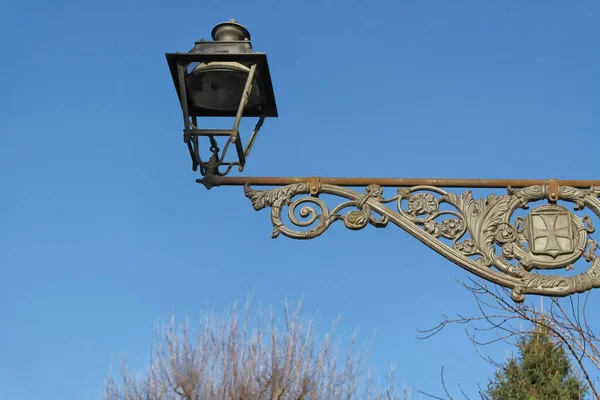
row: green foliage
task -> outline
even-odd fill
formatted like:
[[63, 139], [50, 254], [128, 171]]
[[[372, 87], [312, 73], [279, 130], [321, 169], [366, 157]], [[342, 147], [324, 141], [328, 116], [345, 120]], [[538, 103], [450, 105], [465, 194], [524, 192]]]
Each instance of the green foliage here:
[[562, 346], [553, 342], [546, 331], [541, 330], [522, 336], [517, 343], [519, 353], [517, 357], [511, 356], [501, 369], [496, 372], [493, 379], [488, 383], [487, 394], [491, 400], [567, 400], [584, 399], [588, 389], [587, 385], [575, 375], [568, 354]]

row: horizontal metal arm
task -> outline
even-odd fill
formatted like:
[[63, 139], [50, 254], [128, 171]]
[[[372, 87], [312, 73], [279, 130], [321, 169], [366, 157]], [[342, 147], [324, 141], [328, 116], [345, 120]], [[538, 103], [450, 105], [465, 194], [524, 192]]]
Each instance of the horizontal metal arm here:
[[347, 187], [365, 187], [373, 184], [384, 187], [435, 186], [449, 188], [520, 188], [538, 185], [550, 185], [567, 186], [584, 189], [594, 186], [600, 186], [600, 180], [566, 180], [548, 179], [544, 180], [538, 179], [473, 179], [451, 178], [363, 178], [323, 177], [224, 177], [217, 176], [203, 179], [195, 180], [209, 187], [220, 186], [242, 186], [247, 184], [254, 186], [277, 186], [318, 181], [322, 184], [328, 184]]

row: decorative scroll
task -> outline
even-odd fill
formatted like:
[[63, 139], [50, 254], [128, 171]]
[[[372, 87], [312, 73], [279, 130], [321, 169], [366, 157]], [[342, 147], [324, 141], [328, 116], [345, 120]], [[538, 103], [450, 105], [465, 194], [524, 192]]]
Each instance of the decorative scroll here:
[[[382, 187], [370, 184], [363, 193], [344, 187], [326, 184], [320, 184], [319, 193], [336, 196], [346, 200], [331, 210], [321, 198], [310, 194], [310, 183], [298, 183], [270, 190], [255, 190], [246, 185], [245, 193], [257, 211], [270, 206], [274, 238], [281, 234], [294, 239], [310, 239], [318, 237], [335, 222], [340, 220], [348, 229], [359, 230], [367, 226], [384, 227], [390, 222], [403, 229], [428, 246], [459, 266], [487, 280], [512, 289], [513, 301], [522, 302], [528, 293], [551, 296], [565, 296], [586, 291], [600, 286], [600, 258], [596, 253], [598, 244], [591, 236], [595, 229], [589, 215], [579, 216], [567, 208], [552, 202], [529, 209], [530, 203], [549, 199], [549, 187], [544, 185], [515, 189], [508, 188], [507, 194], [475, 199], [470, 191], [456, 194], [431, 186], [401, 187], [393, 197], [384, 198]], [[600, 219], [600, 188], [585, 190], [569, 187], [560, 187], [558, 200], [572, 204], [575, 211], [586, 210]], [[588, 263], [587, 270], [571, 276], [544, 274], [552, 270], [571, 271], [578, 259]], [[514, 215], [518, 209], [530, 210], [523, 215]], [[283, 209], [288, 208], [286, 223], [282, 218]]]

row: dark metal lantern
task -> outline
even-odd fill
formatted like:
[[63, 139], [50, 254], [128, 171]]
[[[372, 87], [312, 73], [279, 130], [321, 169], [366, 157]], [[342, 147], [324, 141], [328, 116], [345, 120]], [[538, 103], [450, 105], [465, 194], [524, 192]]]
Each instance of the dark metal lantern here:
[[[182, 108], [184, 119], [184, 140], [188, 145], [195, 171], [199, 165], [202, 175], [226, 176], [234, 165], [242, 171], [254, 140], [265, 118], [278, 116], [266, 54], [253, 52], [248, 30], [234, 20], [216, 25], [212, 31], [212, 41], [199, 40], [188, 53], [167, 53], [166, 57]], [[235, 117], [232, 129], [199, 129], [198, 124], [198, 117]], [[260, 117], [256, 127], [244, 150], [238, 130], [242, 117]], [[201, 160], [198, 145], [198, 137], [208, 137], [210, 142], [211, 155], [208, 161]], [[225, 161], [225, 155], [230, 144], [235, 145], [238, 161]], [[229, 137], [221, 152], [216, 137]], [[225, 166], [227, 170], [220, 172], [219, 166]]]

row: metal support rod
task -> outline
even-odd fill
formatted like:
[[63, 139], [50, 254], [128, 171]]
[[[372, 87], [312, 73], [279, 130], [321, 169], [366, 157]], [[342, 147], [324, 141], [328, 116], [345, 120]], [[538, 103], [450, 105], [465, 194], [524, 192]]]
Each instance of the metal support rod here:
[[252, 85], [256, 69], [256, 64], [253, 64], [250, 68], [243, 92], [242, 96], [237, 112], [235, 121], [233, 126], [233, 130], [236, 131], [238, 130], [244, 110], [249, 100], [252, 88]]
[[232, 130], [235, 132], [229, 140], [235, 145], [238, 156], [240, 166], [243, 170], [246, 162], [246, 156], [239, 135], [239, 127], [244, 110], [249, 100], [253, 85], [254, 77], [257, 67], [254, 63], [250, 68], [248, 75], [240, 101]]
[[[186, 66], [179, 64], [177, 66], [177, 72], [179, 81], [180, 103], [183, 112], [184, 126], [186, 132], [189, 128], [190, 121], [189, 118], [189, 113], [187, 100], [186, 96], [185, 75]], [[184, 142], [187, 144], [190, 140], [188, 136], [184, 135]]]
[[[577, 188], [589, 188], [593, 186], [600, 186], [600, 180], [562, 180], [548, 179], [544, 180], [538, 179], [483, 179], [439, 178], [362, 178], [320, 177], [319, 181], [324, 184], [352, 187], [363, 187], [373, 184], [385, 187], [433, 186], [449, 188], [504, 188], [508, 187], [517, 188], [538, 185], [558, 184], [560, 186], [569, 186]], [[279, 186], [300, 183], [311, 182], [314, 177], [222, 177], [216, 176], [205, 179], [197, 179], [196, 181], [211, 187], [216, 186], [242, 186], [247, 184], [254, 186]]]
[[244, 152], [246, 159], [249, 155], [255, 140], [263, 124], [265, 119], [265, 115], [262, 115], [256, 125], [252, 133], [246, 148]]

